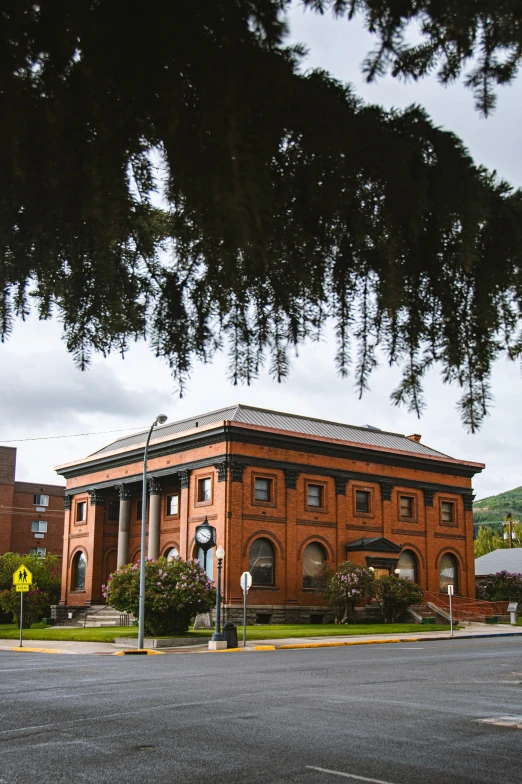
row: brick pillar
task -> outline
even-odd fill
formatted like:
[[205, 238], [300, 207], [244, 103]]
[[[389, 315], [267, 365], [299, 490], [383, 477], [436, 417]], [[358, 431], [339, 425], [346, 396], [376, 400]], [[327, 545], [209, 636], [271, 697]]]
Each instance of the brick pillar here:
[[59, 603], [61, 605], [67, 604], [67, 595], [69, 588], [71, 578], [69, 571], [70, 520], [72, 500], [73, 496], [71, 495], [65, 495], [64, 500], [65, 515], [64, 516], [64, 533], [63, 540], [62, 563], [62, 572], [61, 595]]
[[[297, 513], [297, 482], [300, 472], [290, 469], [285, 469], [286, 501], [286, 571], [285, 565], [276, 549], [276, 583], [282, 588], [286, 582], [285, 604], [292, 606], [297, 605], [297, 571], [298, 567], [297, 556], [297, 527], [296, 523]], [[285, 569], [286, 575], [281, 574]]]
[[180, 486], [180, 530], [179, 534], [180, 538], [180, 557], [186, 560], [192, 555], [188, 553], [188, 547], [189, 543], [188, 538], [189, 497], [190, 485], [190, 470], [184, 470], [179, 472]]
[[388, 539], [391, 538], [392, 518], [392, 511], [391, 504], [394, 485], [390, 482], [381, 482], [380, 484], [382, 504], [382, 522], [383, 536]]
[[160, 522], [161, 512], [162, 488], [160, 484], [156, 479], [152, 478], [149, 482], [149, 493], [150, 497], [149, 508], [149, 522], [148, 549], [148, 557], [156, 561], [159, 557], [160, 537]]
[[435, 566], [435, 562], [437, 550], [437, 541], [434, 536], [438, 528], [437, 508], [435, 504], [435, 490], [430, 488], [424, 488], [425, 527], [426, 533], [426, 586], [421, 586], [431, 592], [439, 594], [440, 584], [439, 571]]
[[[476, 588], [474, 562], [473, 520], [473, 502], [474, 496], [472, 492], [463, 494], [464, 535], [465, 533], [465, 550], [466, 578], [467, 582], [465, 595], [470, 598], [476, 599]], [[464, 579], [461, 591], [464, 593]]]
[[346, 552], [345, 548], [346, 542], [346, 525], [348, 521], [347, 494], [347, 487], [349, 480], [349, 476], [334, 476], [336, 496], [336, 524], [337, 522], [336, 535], [335, 560], [333, 564], [334, 570], [338, 563], [346, 561]]
[[87, 561], [86, 588], [86, 604], [104, 603], [104, 599], [101, 592], [101, 588], [103, 580], [103, 535], [105, 511], [105, 497], [97, 490], [89, 491], [90, 498], [87, 521], [88, 521], [90, 545]]
[[118, 486], [120, 503], [119, 508], [118, 548], [117, 557], [117, 569], [129, 562], [129, 547], [130, 525], [131, 497], [131, 492], [128, 486], [122, 484]]
[[[246, 464], [238, 461], [231, 461], [229, 465], [229, 471], [225, 471], [225, 491], [221, 500], [221, 506], [218, 510], [218, 517], [224, 513], [224, 539], [225, 557], [223, 577], [223, 593], [226, 603], [232, 601], [241, 603], [243, 593], [240, 587], [240, 576], [242, 572], [242, 548], [243, 544], [242, 535], [243, 493], [243, 477]], [[218, 483], [222, 481], [218, 468]]]

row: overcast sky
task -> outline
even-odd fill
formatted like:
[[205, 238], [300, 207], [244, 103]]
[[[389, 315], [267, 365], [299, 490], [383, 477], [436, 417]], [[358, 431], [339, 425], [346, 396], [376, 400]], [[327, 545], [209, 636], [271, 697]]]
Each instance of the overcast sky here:
[[[455, 407], [461, 391], [441, 384], [439, 368], [431, 371], [425, 379], [427, 409], [420, 420], [391, 404], [388, 397], [399, 381], [400, 371], [383, 366], [371, 378], [371, 390], [359, 401], [352, 379], [340, 380], [336, 375], [333, 359], [335, 348], [331, 340], [306, 345], [294, 360], [290, 379], [280, 386], [265, 374], [251, 387], [235, 387], [227, 380], [226, 357], [220, 357], [210, 366], [195, 367], [186, 398], [178, 399], [168, 369], [142, 344], [134, 346], [125, 359], [96, 357], [89, 372], [78, 371], [62, 343], [59, 323], [41, 323], [33, 319], [17, 325], [10, 341], [0, 345], [1, 377], [0, 443], [17, 447], [17, 480], [61, 483], [52, 466], [85, 456], [125, 433], [110, 433], [72, 438], [9, 442], [18, 439], [147, 427], [158, 413], [166, 413], [171, 421], [237, 402], [359, 425], [370, 424], [392, 432], [421, 433], [423, 442], [451, 456], [487, 463], [485, 471], [475, 477], [474, 486], [478, 498], [522, 485], [520, 445], [522, 441], [521, 366], [502, 360], [495, 365], [493, 379], [494, 407], [478, 435], [466, 435]], [[516, 186], [522, 186], [522, 160], [518, 150], [522, 119], [522, 84], [500, 90], [495, 116], [484, 121], [473, 108], [473, 94], [459, 86], [444, 89], [433, 79], [406, 85], [388, 77], [368, 86], [360, 73], [360, 63], [374, 42], [355, 22], [335, 21], [296, 8], [291, 16], [292, 38], [309, 46], [308, 66], [325, 68], [342, 81], [353, 83], [364, 100], [391, 108], [417, 103], [424, 105], [436, 123], [457, 133], [466, 143], [476, 161], [496, 171]]]

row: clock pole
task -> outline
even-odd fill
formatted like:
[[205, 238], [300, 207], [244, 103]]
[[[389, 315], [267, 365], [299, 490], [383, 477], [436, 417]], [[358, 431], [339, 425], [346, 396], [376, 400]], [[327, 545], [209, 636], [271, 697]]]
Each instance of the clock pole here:
[[216, 552], [217, 562], [217, 568], [218, 572], [217, 577], [216, 611], [216, 622], [215, 631], [211, 638], [211, 642], [224, 642], [225, 638], [221, 632], [220, 611], [221, 595], [221, 575], [222, 563], [225, 552], [222, 546], [218, 547]]

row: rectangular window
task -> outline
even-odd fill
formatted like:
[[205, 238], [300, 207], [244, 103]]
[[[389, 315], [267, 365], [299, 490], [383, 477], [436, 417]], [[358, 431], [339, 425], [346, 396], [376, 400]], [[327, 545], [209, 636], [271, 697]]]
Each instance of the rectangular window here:
[[36, 555], [40, 558], [45, 558], [46, 556], [46, 548], [40, 547], [36, 547], [38, 548], [30, 548], [30, 554], [32, 555]]
[[167, 495], [167, 516], [179, 515], [179, 494]]
[[47, 495], [39, 494], [35, 494], [33, 497], [33, 504], [37, 506], [48, 506], [49, 504], [49, 496]]
[[367, 513], [370, 511], [370, 494], [368, 491], [364, 491], [356, 490], [356, 512], [360, 512]]
[[77, 503], [76, 508], [76, 522], [82, 522], [86, 520], [87, 501], [82, 501]]
[[207, 477], [198, 480], [198, 493], [197, 497], [199, 502], [211, 502], [211, 477]]
[[34, 533], [47, 533], [47, 522], [45, 521], [32, 521], [31, 526], [31, 531]]
[[256, 477], [255, 480], [255, 500], [258, 501], [270, 502], [272, 499], [272, 489], [273, 483], [272, 479]]
[[450, 523], [454, 521], [454, 503], [450, 502], [441, 502], [441, 518], [442, 522]]
[[403, 518], [411, 518], [415, 515], [413, 513], [414, 511], [413, 498], [408, 496], [400, 496], [400, 516]]
[[114, 520], [114, 521], [119, 519], [119, 502], [114, 500], [109, 500], [108, 511], [108, 520]]
[[317, 507], [319, 508], [323, 506], [323, 497], [324, 487], [321, 485], [307, 484], [307, 505], [310, 507]]
[[141, 499], [137, 502], [136, 507], [136, 519], [137, 521], [141, 521], [142, 517], [142, 499]]

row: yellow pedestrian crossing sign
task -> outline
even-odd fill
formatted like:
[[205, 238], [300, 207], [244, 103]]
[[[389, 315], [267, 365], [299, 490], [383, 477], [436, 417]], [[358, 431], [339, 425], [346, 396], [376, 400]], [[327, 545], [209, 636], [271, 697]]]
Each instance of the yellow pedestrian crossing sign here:
[[[17, 569], [13, 574], [13, 585], [18, 586], [27, 586], [32, 585], [33, 579], [32, 573], [26, 566], [22, 564]], [[21, 589], [23, 592], [24, 588]]]

